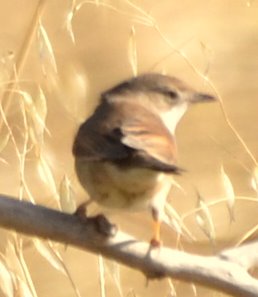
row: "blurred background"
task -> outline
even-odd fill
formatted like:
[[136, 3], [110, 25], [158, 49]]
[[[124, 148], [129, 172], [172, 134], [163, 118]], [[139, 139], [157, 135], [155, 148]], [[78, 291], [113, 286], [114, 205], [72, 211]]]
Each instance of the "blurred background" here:
[[[78, 183], [73, 168], [72, 145], [75, 134], [81, 122], [92, 113], [102, 91], [138, 73], [153, 71], [165, 73], [180, 78], [195, 88], [215, 95], [221, 100], [216, 103], [195, 106], [185, 115], [178, 128], [177, 133], [180, 166], [186, 169], [186, 174], [176, 179], [178, 186], [172, 188], [169, 202], [174, 208], [171, 221], [173, 228], [162, 226], [162, 235], [164, 245], [199, 254], [210, 254], [256, 236], [258, 207], [257, 203], [258, 173], [256, 158], [258, 158], [258, 24], [257, 20], [258, 4], [257, 0], [203, 0], [163, 1], [145, 0], [54, 1], [10, 0], [0, 2], [0, 94], [1, 98], [0, 149], [0, 192], [71, 213], [87, 196]], [[1, 260], [9, 272], [16, 276], [21, 296], [103, 296], [103, 288], [107, 296], [225, 296], [206, 288], [176, 281], [162, 280], [147, 283], [140, 273], [106, 260], [77, 249], [56, 244], [43, 243], [2, 230], [0, 236]], [[149, 213], [127, 214], [111, 213], [110, 217], [123, 231], [131, 234], [140, 240], [149, 240], [151, 233], [151, 221]], [[9, 296], [3, 286], [0, 296]], [[98, 208], [94, 206], [91, 213], [97, 212]]]

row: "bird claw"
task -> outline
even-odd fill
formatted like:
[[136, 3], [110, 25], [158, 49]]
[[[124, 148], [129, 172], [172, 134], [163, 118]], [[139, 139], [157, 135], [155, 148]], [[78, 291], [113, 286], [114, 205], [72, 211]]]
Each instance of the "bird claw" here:
[[114, 224], [110, 223], [106, 217], [102, 214], [99, 214], [95, 216], [89, 217], [87, 215], [87, 207], [88, 203], [87, 202], [80, 205], [79, 205], [74, 213], [74, 216], [78, 217], [82, 222], [93, 225], [97, 232], [106, 237], [111, 237], [115, 236], [118, 230], [117, 226]]
[[87, 207], [86, 203], [83, 203], [79, 205], [74, 213], [74, 215], [82, 219], [88, 218], [87, 217]]
[[105, 236], [110, 237], [111, 237], [115, 236], [118, 230], [117, 226], [114, 224], [110, 223], [106, 217], [102, 214], [100, 214], [96, 216], [91, 218], [92, 219], [93, 219], [98, 232]]

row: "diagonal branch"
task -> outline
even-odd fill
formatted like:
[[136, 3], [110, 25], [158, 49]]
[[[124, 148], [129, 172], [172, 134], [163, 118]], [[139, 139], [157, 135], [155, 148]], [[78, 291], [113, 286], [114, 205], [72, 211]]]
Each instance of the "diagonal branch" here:
[[202, 256], [190, 254], [181, 251], [169, 249], [164, 247], [160, 249], [150, 249], [149, 243], [139, 242], [134, 238], [126, 234], [119, 231], [114, 235], [114, 229], [112, 225], [106, 221], [103, 216], [99, 216], [83, 220], [78, 217], [40, 206], [1, 195], [0, 198], [0, 226], [26, 234], [49, 239], [76, 246], [94, 253], [100, 253], [105, 256], [113, 259], [123, 264], [142, 271], [147, 277], [151, 278], [170, 277], [182, 280], [194, 282], [237, 296], [253, 297], [258, 295], [258, 281], [249, 274], [247, 270], [258, 262], [258, 242], [249, 243], [238, 247], [226, 250], [216, 256]]

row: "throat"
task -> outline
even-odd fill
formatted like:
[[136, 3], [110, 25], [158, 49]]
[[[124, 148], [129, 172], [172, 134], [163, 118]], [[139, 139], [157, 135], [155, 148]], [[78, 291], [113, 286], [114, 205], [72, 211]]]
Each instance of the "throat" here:
[[162, 119], [166, 127], [167, 127], [171, 134], [175, 135], [175, 130], [178, 123], [186, 111], [188, 106], [187, 105], [186, 101], [185, 103], [181, 103], [181, 104], [174, 107], [168, 111], [162, 113], [161, 116]]

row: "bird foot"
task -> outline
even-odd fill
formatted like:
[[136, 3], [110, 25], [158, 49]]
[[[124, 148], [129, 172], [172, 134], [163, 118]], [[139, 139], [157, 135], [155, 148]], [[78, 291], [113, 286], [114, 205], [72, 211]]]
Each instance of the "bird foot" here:
[[117, 225], [111, 223], [103, 214], [100, 214], [90, 218], [93, 219], [98, 232], [108, 237], [112, 237], [115, 236], [118, 230], [118, 229]]
[[162, 245], [162, 241], [159, 240], [155, 238], [152, 238], [150, 242], [150, 246], [153, 248], [160, 248]]
[[74, 213], [74, 215], [82, 219], [86, 219], [87, 217], [87, 207], [88, 203], [86, 202], [83, 203], [79, 205]]
[[95, 216], [88, 217], [87, 214], [87, 205], [90, 203], [85, 202], [81, 204], [77, 207], [77, 208], [73, 215], [77, 217], [83, 222], [87, 224], [92, 224], [97, 232], [106, 237], [111, 237], [115, 236], [118, 230], [117, 226], [116, 225], [111, 223], [103, 214], [99, 214]]

